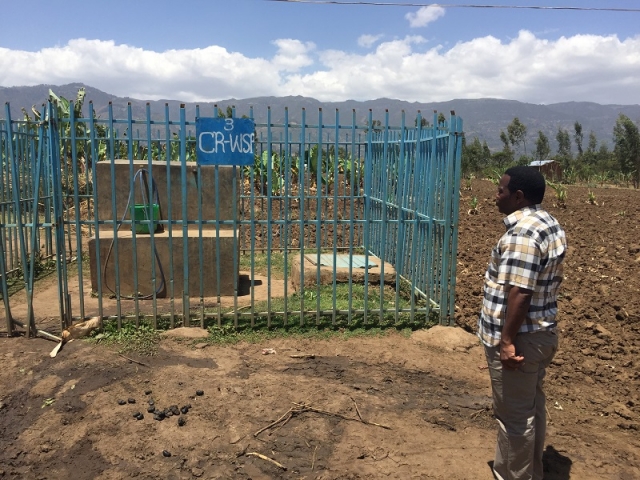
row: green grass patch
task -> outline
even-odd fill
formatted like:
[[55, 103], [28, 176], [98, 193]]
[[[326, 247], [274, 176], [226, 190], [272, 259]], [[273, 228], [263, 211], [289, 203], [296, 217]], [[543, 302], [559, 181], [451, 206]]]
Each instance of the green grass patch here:
[[98, 333], [88, 340], [109, 346], [116, 347], [119, 353], [135, 353], [142, 356], [151, 356], [156, 354], [161, 338], [161, 330], [156, 330], [149, 323], [141, 322], [138, 327], [133, 323], [123, 323], [119, 331], [117, 321], [104, 321], [103, 331]]
[[263, 343], [276, 338], [309, 339], [322, 341], [336, 338], [346, 340], [356, 337], [381, 337], [399, 332], [406, 337], [410, 336], [412, 328], [387, 328], [375, 326], [365, 327], [361, 326], [343, 327], [307, 325], [292, 325], [287, 327], [281, 326], [268, 329], [260, 327], [255, 328], [235, 329], [233, 325], [225, 324], [221, 327], [214, 325], [208, 328], [209, 335], [205, 342], [216, 345], [234, 345], [242, 342], [254, 344]]

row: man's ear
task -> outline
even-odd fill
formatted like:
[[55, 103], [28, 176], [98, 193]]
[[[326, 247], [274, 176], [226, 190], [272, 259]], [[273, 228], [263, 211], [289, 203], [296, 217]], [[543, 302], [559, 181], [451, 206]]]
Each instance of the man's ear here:
[[518, 203], [525, 200], [525, 198], [524, 194], [522, 190], [517, 190], [515, 193]]

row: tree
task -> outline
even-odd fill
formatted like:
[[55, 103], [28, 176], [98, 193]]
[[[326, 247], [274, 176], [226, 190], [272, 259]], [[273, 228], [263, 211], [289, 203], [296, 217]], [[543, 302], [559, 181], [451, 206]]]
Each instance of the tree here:
[[[426, 128], [430, 126], [429, 123], [425, 117], [421, 117], [421, 126], [422, 128]], [[418, 122], [417, 117], [414, 122], [415, 127], [419, 126], [418, 125]]]
[[[383, 131], [383, 128], [382, 123], [380, 120], [376, 120], [374, 119], [371, 124], [371, 128], [375, 133], [379, 133]], [[369, 127], [369, 122], [365, 120], [365, 126]]]
[[520, 145], [522, 144], [525, 156], [527, 154], [526, 147], [526, 135], [527, 129], [525, 125], [521, 123], [518, 117], [515, 117], [511, 123], [507, 127], [507, 132], [509, 141], [511, 145], [515, 147], [519, 150]]
[[535, 152], [535, 158], [540, 161], [548, 158], [551, 151], [548, 137], [540, 130], [538, 133], [538, 138], [535, 144], [536, 149]]
[[578, 159], [581, 159], [583, 155], [583, 133], [582, 126], [577, 120], [574, 125], [574, 140], [576, 144], [578, 152]]
[[628, 174], [632, 176], [634, 185], [637, 189], [640, 182], [640, 132], [637, 125], [624, 114], [620, 114], [613, 129], [614, 145], [614, 155], [623, 174]]
[[564, 169], [570, 168], [572, 160], [571, 145], [571, 140], [568, 131], [559, 127], [556, 135], [556, 139], [558, 144], [558, 148], [556, 157], [561, 163]]
[[462, 172], [466, 174], [479, 172], [488, 166], [491, 156], [487, 146], [485, 151], [486, 141], [484, 147], [478, 138], [476, 136], [471, 144], [463, 143], [462, 160]]
[[[503, 160], [508, 164], [513, 163], [514, 157], [514, 153], [510, 145], [510, 141], [507, 135], [503, 130], [500, 134], [500, 139], [503, 144], [501, 163]], [[502, 167], [502, 165], [499, 166]]]

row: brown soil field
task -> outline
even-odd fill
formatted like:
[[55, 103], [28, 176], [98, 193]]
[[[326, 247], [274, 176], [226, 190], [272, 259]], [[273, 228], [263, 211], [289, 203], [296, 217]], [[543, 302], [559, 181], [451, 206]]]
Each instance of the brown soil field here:
[[[376, 336], [314, 338], [292, 337], [226, 346], [210, 345], [197, 338], [184, 338], [182, 329], [161, 340], [158, 353], [152, 357], [124, 356], [113, 349], [80, 340], [67, 344], [55, 359], [47, 355], [56, 344], [40, 338], [8, 337], [0, 332], [0, 479], [194, 479], [492, 479], [489, 463], [493, 458], [496, 428], [490, 405], [490, 387], [483, 352], [473, 333], [481, 300], [482, 278], [491, 248], [505, 228], [493, 203], [495, 188], [489, 181], [473, 181], [472, 191], [462, 191], [457, 280], [457, 327], [437, 327], [408, 334], [392, 331]], [[545, 465], [547, 479], [640, 479], [640, 244], [640, 191], [595, 187], [596, 205], [587, 204], [588, 187], [568, 187], [567, 208], [553, 207], [554, 192], [549, 190], [545, 204], [565, 227], [570, 245], [560, 303], [560, 350], [547, 374], [547, 394], [549, 418]], [[191, 406], [186, 413], [156, 421], [148, 411], [150, 399], [158, 409]], [[38, 304], [56, 309], [57, 298], [37, 297]], [[466, 214], [473, 195], [479, 199], [478, 215]], [[38, 326], [47, 326], [44, 318], [37, 318]]]

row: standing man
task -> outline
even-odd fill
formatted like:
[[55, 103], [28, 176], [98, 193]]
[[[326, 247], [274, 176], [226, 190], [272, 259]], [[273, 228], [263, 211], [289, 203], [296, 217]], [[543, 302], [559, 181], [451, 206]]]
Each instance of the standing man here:
[[484, 345], [492, 385], [493, 407], [499, 426], [493, 473], [498, 480], [543, 479], [542, 460], [546, 429], [545, 395], [542, 388], [545, 371], [557, 350], [556, 322], [558, 289], [563, 278], [562, 264], [567, 248], [565, 233], [555, 218], [541, 208], [545, 190], [545, 180], [541, 173], [532, 167], [517, 166], [507, 170], [500, 181], [495, 202], [504, 219], [506, 231], [492, 251], [491, 258], [485, 275], [483, 304], [478, 323], [478, 334]]

